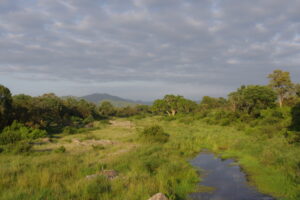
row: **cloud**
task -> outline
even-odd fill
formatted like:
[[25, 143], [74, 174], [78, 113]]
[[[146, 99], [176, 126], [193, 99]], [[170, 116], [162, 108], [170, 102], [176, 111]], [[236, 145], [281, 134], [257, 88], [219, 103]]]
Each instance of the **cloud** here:
[[[48, 86], [34, 90], [33, 94], [51, 91], [57, 81], [75, 83], [60, 86], [66, 88], [53, 91], [63, 95], [76, 86], [81, 88], [85, 91], [97, 92], [108, 91], [104, 87], [122, 95], [141, 99], [155, 97], [167, 92], [180, 93], [191, 98], [198, 99], [207, 94], [221, 96], [243, 84], [266, 84], [266, 75], [276, 68], [290, 71], [293, 75], [294, 81], [300, 81], [300, 12], [300, 2], [296, 0], [287, 2], [278, 0], [244, 1], [232, 0], [224, 1], [218, 0], [188, 1], [170, 0], [163, 1], [155, 0], [134, 0], [130, 1], [112, 0], [93, 0], [88, 2], [80, 0], [70, 0], [14, 1], [2, 0], [0, 4], [0, 77], [6, 76], [4, 84], [10, 84], [13, 90], [22, 91], [22, 79], [33, 83], [46, 81]], [[151, 92], [144, 91], [140, 88], [152, 86]], [[18, 84], [11, 84], [16, 79]]]

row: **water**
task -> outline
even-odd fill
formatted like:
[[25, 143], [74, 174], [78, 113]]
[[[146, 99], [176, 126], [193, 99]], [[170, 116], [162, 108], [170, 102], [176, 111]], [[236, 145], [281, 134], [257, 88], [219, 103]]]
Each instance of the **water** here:
[[202, 182], [198, 185], [214, 188], [209, 192], [200, 192], [192, 193], [190, 196], [192, 200], [276, 200], [268, 195], [260, 194], [255, 188], [247, 184], [247, 180], [245, 175], [240, 168], [234, 161], [230, 159], [224, 160], [217, 158], [211, 153], [200, 153], [197, 157], [192, 160], [191, 163], [194, 166], [201, 169], [201, 172], [205, 174]]

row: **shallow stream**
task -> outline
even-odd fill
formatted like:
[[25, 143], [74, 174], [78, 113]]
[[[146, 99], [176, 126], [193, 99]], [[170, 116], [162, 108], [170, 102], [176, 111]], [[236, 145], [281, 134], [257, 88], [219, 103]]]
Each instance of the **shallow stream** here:
[[267, 195], [261, 193], [247, 183], [247, 179], [245, 173], [241, 169], [236, 163], [235, 161], [231, 159], [223, 160], [214, 156], [215, 155], [211, 153], [205, 152], [201, 153], [191, 161], [192, 165], [200, 169], [201, 174], [203, 174], [202, 180], [199, 184], [199, 192], [193, 193], [190, 196], [192, 200], [275, 200], [275, 199]]

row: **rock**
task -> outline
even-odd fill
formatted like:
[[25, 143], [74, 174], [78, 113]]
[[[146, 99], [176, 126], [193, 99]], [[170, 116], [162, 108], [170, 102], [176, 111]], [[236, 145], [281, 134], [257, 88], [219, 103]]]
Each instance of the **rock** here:
[[149, 199], [147, 200], [168, 200], [168, 199], [165, 195], [161, 193], [158, 193], [156, 194]]

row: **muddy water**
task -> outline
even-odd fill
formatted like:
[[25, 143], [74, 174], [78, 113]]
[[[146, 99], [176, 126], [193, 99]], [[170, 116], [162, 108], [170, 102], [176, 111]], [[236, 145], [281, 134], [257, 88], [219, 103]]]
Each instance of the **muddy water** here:
[[189, 197], [193, 200], [276, 200], [268, 195], [260, 194], [254, 187], [250, 186], [247, 182], [246, 176], [239, 166], [231, 159], [224, 160], [217, 158], [211, 153], [200, 153], [197, 157], [192, 160], [191, 163], [194, 167], [200, 168], [201, 174], [205, 174], [202, 178], [202, 182], [199, 184], [201, 192], [192, 193]]

